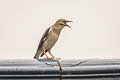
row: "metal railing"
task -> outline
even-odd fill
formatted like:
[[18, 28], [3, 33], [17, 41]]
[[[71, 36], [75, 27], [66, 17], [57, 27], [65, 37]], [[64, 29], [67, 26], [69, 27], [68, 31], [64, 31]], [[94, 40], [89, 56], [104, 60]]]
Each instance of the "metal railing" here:
[[[14, 80], [19, 79], [23, 80], [28, 79], [28, 80], [43, 79], [52, 79], [50, 80], [59, 79], [63, 80], [65, 79], [69, 79], [74, 80], [79, 79], [77, 80], [82, 79], [89, 80], [93, 79], [98, 80], [117, 80], [115, 79], [119, 80], [120, 76], [120, 59], [99, 59], [81, 60], [78, 59], [74, 60], [75, 59], [67, 60], [60, 60], [58, 63], [56, 60], [40, 59], [24, 59], [18, 60], [14, 59], [16, 60], [0, 60], [0, 79], [9, 79]], [[61, 72], [60, 70], [61, 67]]]

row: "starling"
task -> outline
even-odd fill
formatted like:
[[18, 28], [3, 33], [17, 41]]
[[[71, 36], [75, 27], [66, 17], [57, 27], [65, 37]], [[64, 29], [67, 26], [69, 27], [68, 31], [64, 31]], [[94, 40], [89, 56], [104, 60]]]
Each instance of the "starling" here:
[[[47, 29], [43, 35], [41, 39], [36, 53], [34, 57], [34, 59], [38, 59], [40, 55], [41, 58], [44, 54], [45, 55], [47, 59], [54, 59], [55, 58], [51, 53], [51, 49], [55, 44], [59, 37], [61, 30], [66, 26], [70, 28], [72, 28], [66, 23], [69, 22], [73, 22], [68, 20], [62, 19], [58, 19], [60, 20], [57, 20], [55, 24]], [[48, 52], [51, 56], [51, 58], [48, 57], [46, 53]]]

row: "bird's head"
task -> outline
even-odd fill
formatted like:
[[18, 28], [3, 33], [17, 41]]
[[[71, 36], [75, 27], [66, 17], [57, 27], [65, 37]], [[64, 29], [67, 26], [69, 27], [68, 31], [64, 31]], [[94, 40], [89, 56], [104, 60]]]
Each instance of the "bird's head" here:
[[62, 19], [58, 19], [60, 20], [57, 20], [55, 24], [60, 27], [62, 28], [66, 26], [70, 28], [72, 28], [66, 23], [71, 22], [73, 21]]

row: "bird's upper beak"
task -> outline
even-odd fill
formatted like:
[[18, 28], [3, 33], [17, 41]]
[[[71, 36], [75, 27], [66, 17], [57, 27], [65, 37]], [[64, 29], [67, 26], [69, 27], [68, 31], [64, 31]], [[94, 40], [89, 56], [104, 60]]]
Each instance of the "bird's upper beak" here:
[[[73, 22], [69, 20], [64, 21], [67, 23], [68, 22]], [[70, 28], [72, 28], [67, 24], [65, 25]]]

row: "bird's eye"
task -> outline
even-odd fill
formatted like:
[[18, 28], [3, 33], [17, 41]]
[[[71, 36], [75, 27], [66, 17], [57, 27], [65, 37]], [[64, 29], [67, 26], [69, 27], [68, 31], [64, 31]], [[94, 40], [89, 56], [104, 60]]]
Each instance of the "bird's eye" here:
[[66, 25], [66, 21], [62, 21], [65, 23]]

